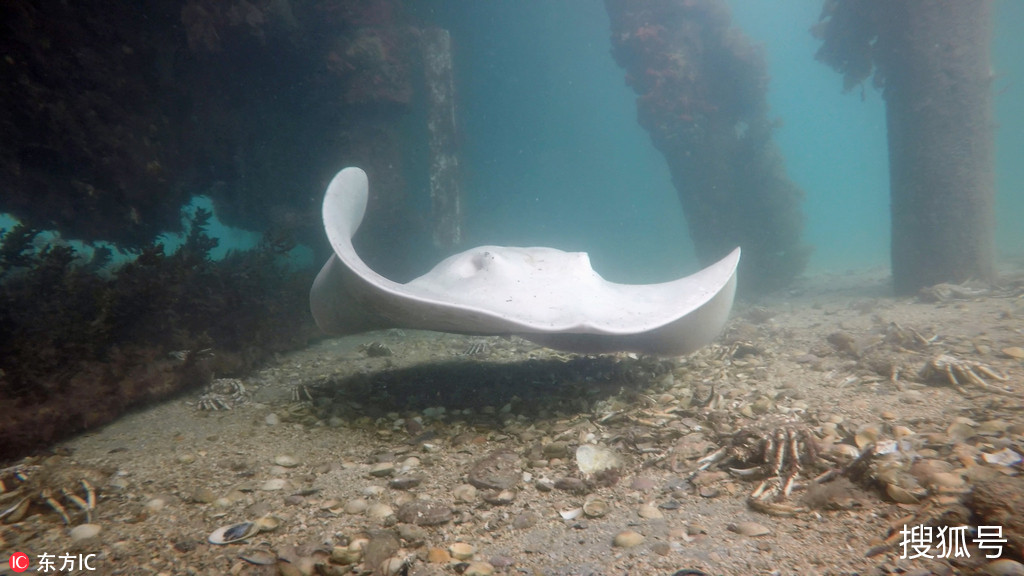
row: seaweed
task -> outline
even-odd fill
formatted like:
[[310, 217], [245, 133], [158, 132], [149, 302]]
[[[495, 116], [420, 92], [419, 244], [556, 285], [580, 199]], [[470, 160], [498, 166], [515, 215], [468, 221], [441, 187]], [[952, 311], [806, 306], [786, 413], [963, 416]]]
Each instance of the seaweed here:
[[138, 250], [133, 260], [102, 274], [111, 256], [109, 248], [95, 250], [91, 260], [82, 261], [72, 247], [55, 243], [36, 250], [32, 245], [38, 231], [18, 226], [0, 237], [0, 377], [0, 404], [17, 408], [15, 416], [0, 424], [0, 461], [75, 432], [112, 420], [124, 411], [209, 382], [213, 375], [240, 375], [274, 353], [304, 345], [312, 330], [305, 297], [315, 271], [288, 269], [284, 249], [292, 244], [285, 236], [269, 237], [251, 250], [231, 252], [224, 260], [214, 261], [209, 254], [219, 243], [206, 232], [212, 214], [199, 209], [187, 217], [189, 231], [183, 244], [169, 255], [158, 241]]

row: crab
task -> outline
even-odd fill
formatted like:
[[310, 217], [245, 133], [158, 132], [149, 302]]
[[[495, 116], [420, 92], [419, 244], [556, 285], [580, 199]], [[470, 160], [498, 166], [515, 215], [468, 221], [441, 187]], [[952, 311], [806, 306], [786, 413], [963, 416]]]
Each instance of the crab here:
[[87, 523], [91, 522], [97, 499], [97, 492], [94, 485], [103, 482], [103, 474], [97, 470], [81, 468], [68, 463], [63, 457], [54, 455], [44, 458], [30, 457], [15, 465], [0, 469], [0, 523], [15, 524], [40, 511], [50, 510], [58, 514], [66, 525], [74, 524], [73, 519], [80, 516]]
[[[748, 495], [748, 505], [753, 509], [773, 515], [786, 516], [805, 511], [802, 507], [786, 503], [804, 471], [822, 462], [819, 456], [817, 439], [809, 429], [798, 421], [784, 421], [744, 428], [734, 434], [727, 445], [697, 461], [698, 467], [694, 473], [705, 470], [718, 463], [725, 462], [735, 463], [740, 466], [728, 468], [732, 473], [745, 478], [760, 478], [762, 482]], [[831, 469], [814, 480], [820, 480], [831, 473]]]
[[199, 397], [196, 406], [199, 410], [210, 410], [214, 411], [225, 410], [232, 410], [234, 406], [242, 404], [248, 401], [249, 395], [241, 380], [229, 378], [220, 378], [214, 380], [206, 389], [205, 393]]
[[1005, 382], [1006, 377], [996, 372], [988, 366], [977, 362], [962, 360], [947, 354], [940, 354], [928, 361], [918, 374], [923, 380], [945, 382], [951, 385], [962, 394], [968, 394], [963, 384], [970, 384], [991, 391], [1004, 393], [1004, 391], [989, 386], [986, 377]]

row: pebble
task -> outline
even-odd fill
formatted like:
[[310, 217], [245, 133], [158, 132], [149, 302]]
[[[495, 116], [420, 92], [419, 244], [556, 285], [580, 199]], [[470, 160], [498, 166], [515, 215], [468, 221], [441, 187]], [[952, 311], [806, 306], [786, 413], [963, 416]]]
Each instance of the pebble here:
[[277, 426], [280, 422], [280, 418], [274, 413], [270, 413], [265, 417], [264, 421], [267, 426]]
[[615, 535], [612, 546], [624, 548], [629, 548], [637, 546], [644, 542], [645, 538], [642, 534], [632, 530], [625, 530]]
[[80, 542], [96, 537], [101, 532], [102, 528], [99, 524], [81, 524], [71, 529], [70, 534], [71, 541]]

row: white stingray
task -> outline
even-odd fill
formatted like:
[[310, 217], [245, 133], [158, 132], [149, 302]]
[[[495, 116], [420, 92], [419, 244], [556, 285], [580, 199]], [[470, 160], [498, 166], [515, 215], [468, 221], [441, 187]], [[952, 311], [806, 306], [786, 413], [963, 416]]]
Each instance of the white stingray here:
[[516, 334], [550, 348], [586, 353], [627, 351], [668, 356], [687, 354], [712, 341], [725, 325], [734, 298], [739, 248], [718, 262], [690, 276], [659, 284], [631, 285], [607, 282], [591, 268], [588, 255], [541, 247], [512, 247], [482, 246], [448, 257], [423, 276], [401, 285], [373, 272], [356, 253], [351, 241], [364, 216], [368, 198], [368, 180], [364, 171], [354, 167], [341, 170], [329, 184], [323, 203], [323, 220], [334, 253], [318, 274], [311, 291], [311, 310], [319, 327], [330, 334], [350, 334], [369, 330], [396, 327], [482, 335]]

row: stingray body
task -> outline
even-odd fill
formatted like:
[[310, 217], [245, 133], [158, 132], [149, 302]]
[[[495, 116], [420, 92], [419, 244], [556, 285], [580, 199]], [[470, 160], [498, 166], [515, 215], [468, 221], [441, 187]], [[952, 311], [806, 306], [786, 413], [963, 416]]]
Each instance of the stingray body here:
[[551, 248], [482, 246], [445, 258], [428, 273], [405, 284], [393, 282], [371, 270], [357, 255], [351, 241], [363, 218], [368, 198], [368, 178], [360, 168], [347, 168], [338, 173], [328, 187], [323, 204], [324, 225], [335, 254], [324, 264], [311, 289], [311, 310], [319, 327], [330, 334], [348, 334], [393, 327], [482, 335], [516, 334], [547, 347], [573, 352], [592, 353], [627, 351], [666, 356], [687, 354], [712, 341], [723, 328], [734, 300], [739, 247], [720, 261], [692, 275], [674, 281], [640, 286], [607, 282], [591, 268], [587, 253], [571, 253]]

